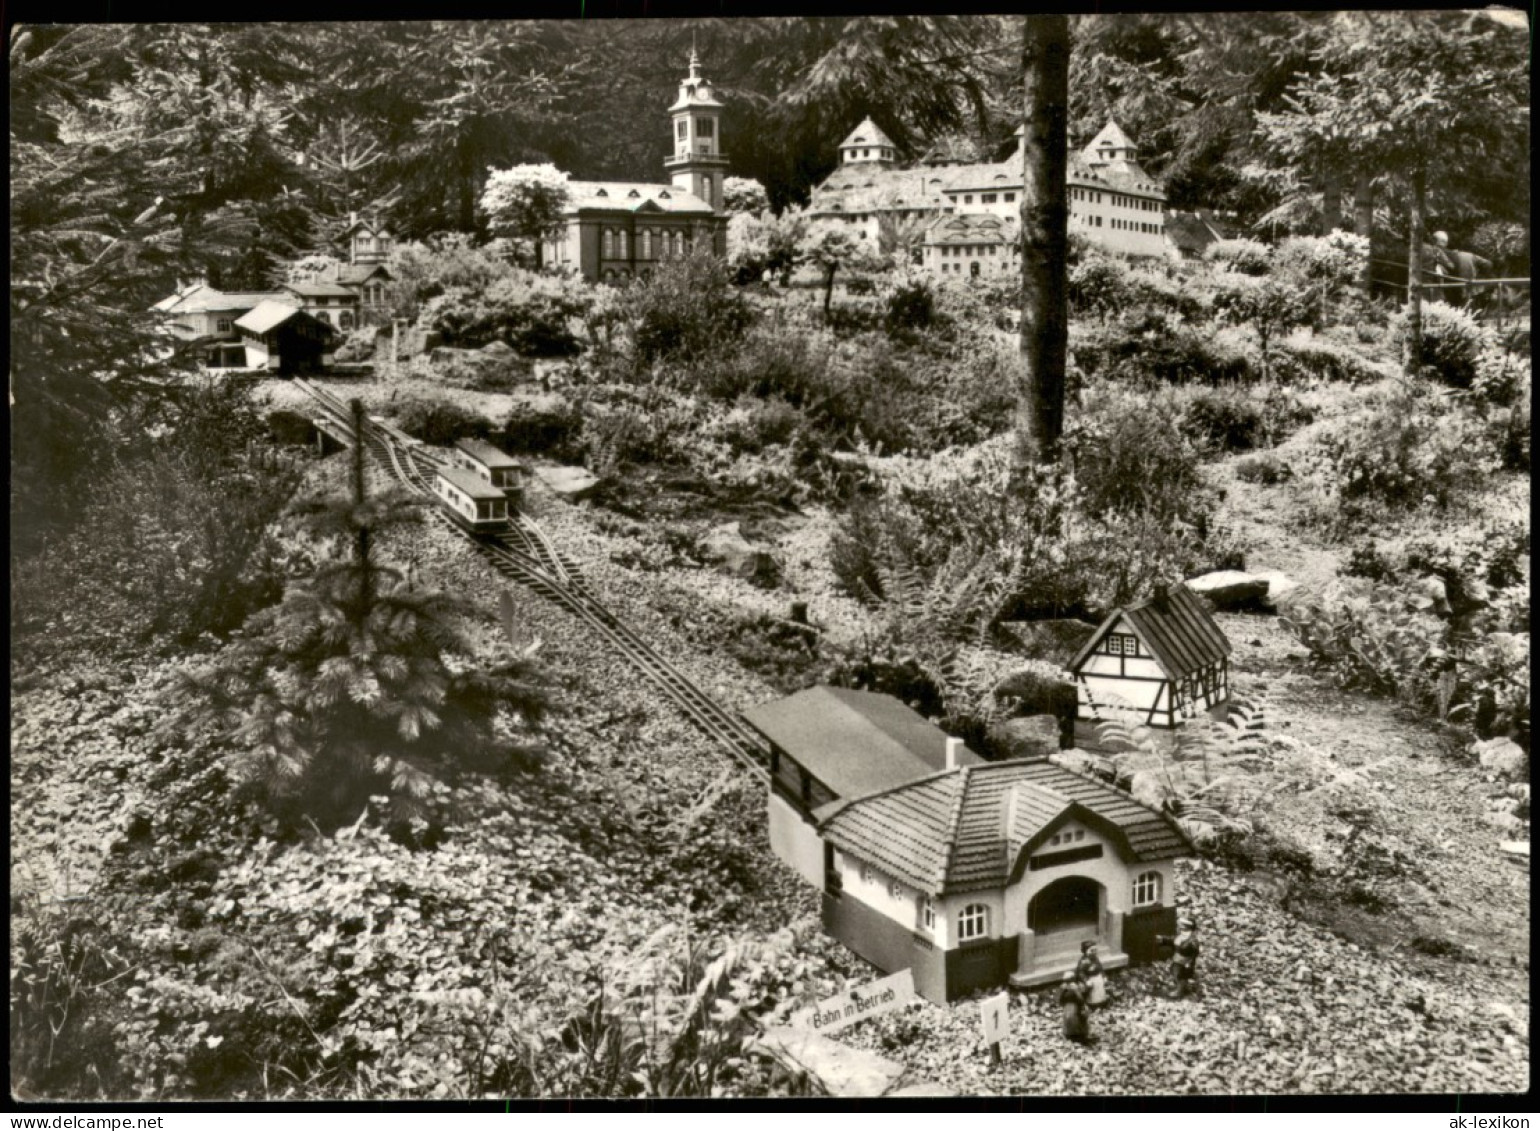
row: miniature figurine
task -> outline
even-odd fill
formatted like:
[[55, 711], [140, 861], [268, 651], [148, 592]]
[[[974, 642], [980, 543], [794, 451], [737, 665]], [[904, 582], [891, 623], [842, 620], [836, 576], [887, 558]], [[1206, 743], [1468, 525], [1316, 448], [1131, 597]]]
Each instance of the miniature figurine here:
[[1064, 1034], [1066, 1038], [1079, 1044], [1089, 1044], [1091, 1040], [1090, 1026], [1085, 989], [1073, 972], [1066, 972], [1059, 999], [1063, 1017]]
[[1087, 1004], [1093, 1008], [1107, 1003], [1107, 996], [1105, 974], [1097, 952], [1095, 940], [1084, 940], [1081, 945], [1081, 957], [1075, 971], [1076, 977], [1088, 988]]
[[1179, 999], [1194, 995], [1198, 992], [1197, 979], [1197, 962], [1200, 951], [1195, 922], [1192, 917], [1183, 915], [1178, 921], [1178, 934], [1174, 936], [1157, 936], [1157, 944], [1174, 948], [1173, 967], [1175, 978], [1174, 996]]

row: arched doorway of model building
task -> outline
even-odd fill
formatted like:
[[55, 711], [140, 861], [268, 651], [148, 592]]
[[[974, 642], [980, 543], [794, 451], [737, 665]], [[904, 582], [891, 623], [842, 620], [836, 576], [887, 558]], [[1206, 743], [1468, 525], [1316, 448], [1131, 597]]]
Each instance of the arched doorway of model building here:
[[1040, 891], [1028, 903], [1027, 926], [1039, 936], [1067, 936], [1066, 942], [1095, 936], [1099, 926], [1102, 885], [1088, 877], [1070, 876], [1055, 881]]

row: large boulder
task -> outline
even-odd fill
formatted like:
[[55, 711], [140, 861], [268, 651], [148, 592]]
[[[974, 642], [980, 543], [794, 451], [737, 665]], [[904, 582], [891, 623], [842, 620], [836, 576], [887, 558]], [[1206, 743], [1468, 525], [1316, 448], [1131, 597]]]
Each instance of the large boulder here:
[[992, 746], [1005, 758], [1045, 758], [1056, 754], [1060, 748], [1061, 723], [1054, 715], [1033, 715], [1000, 721], [990, 727], [987, 736]]
[[1477, 754], [1482, 768], [1508, 778], [1522, 778], [1527, 762], [1527, 756], [1522, 748], [1510, 738], [1498, 737], [1473, 744], [1471, 750]]
[[563, 466], [537, 468], [535, 473], [551, 492], [571, 502], [577, 502], [590, 496], [599, 487], [600, 479], [583, 468]]
[[1275, 570], [1252, 571], [1252, 577], [1266, 581], [1268, 590], [1262, 600], [1263, 606], [1275, 612], [1280, 604], [1293, 592], [1299, 588], [1299, 583], [1291, 579], [1281, 571]]
[[479, 348], [477, 352], [484, 356], [504, 361], [514, 359], [517, 355], [516, 351], [506, 342], [500, 339], [496, 339]]
[[1264, 600], [1269, 594], [1269, 581], [1240, 571], [1218, 571], [1187, 580], [1185, 583], [1190, 590], [1207, 600], [1215, 610], [1229, 612], [1254, 611], [1264, 607]]
[[1074, 619], [1050, 619], [1035, 621], [1007, 622], [998, 625], [998, 635], [1011, 649], [1061, 667], [1066, 666], [1095, 632], [1096, 626]]
[[775, 584], [779, 576], [779, 567], [768, 550], [750, 543], [743, 535], [739, 523], [735, 521], [713, 528], [699, 540], [698, 549], [702, 559], [727, 574], [755, 584], [767, 586]]

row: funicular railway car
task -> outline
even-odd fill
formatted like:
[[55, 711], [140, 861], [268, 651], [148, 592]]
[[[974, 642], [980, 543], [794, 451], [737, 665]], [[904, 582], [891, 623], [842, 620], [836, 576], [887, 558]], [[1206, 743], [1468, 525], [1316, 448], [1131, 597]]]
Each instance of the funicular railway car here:
[[457, 441], [453, 455], [455, 464], [474, 474], [486, 482], [504, 492], [515, 506], [521, 500], [525, 486], [527, 471], [523, 463], [491, 444], [477, 439], [463, 438]]
[[435, 471], [434, 491], [457, 524], [474, 533], [498, 533], [507, 529], [509, 501], [503, 491], [462, 467], [446, 466]]

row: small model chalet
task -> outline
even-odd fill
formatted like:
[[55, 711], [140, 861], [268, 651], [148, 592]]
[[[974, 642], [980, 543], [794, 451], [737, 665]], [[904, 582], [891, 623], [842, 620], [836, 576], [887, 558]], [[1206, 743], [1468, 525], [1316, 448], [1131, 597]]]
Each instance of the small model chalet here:
[[1112, 612], [1068, 665], [1066, 677], [1077, 685], [1082, 714], [1105, 719], [1110, 707], [1140, 711], [1144, 725], [1171, 729], [1201, 712], [1223, 709], [1229, 698], [1228, 655], [1232, 647], [1200, 598], [1183, 585], [1160, 585], [1150, 599]]
[[232, 323], [244, 342], [247, 368], [276, 370], [281, 373], [303, 372], [326, 364], [329, 360], [328, 352], [336, 334], [332, 326], [279, 298], [265, 298]]
[[1077, 963], [1083, 940], [1099, 941], [1105, 968], [1156, 958], [1155, 935], [1172, 933], [1175, 925], [1171, 861], [1191, 848], [1175, 823], [1114, 787], [1038, 758], [988, 764], [892, 697], [820, 686], [747, 712], [746, 719], [772, 743], [772, 784], [768, 802], [771, 846], [784, 863], [822, 890], [824, 929], [885, 972], [911, 968], [918, 993], [941, 1004], [978, 989], [1003, 985], [1034, 986], [1056, 981]]

